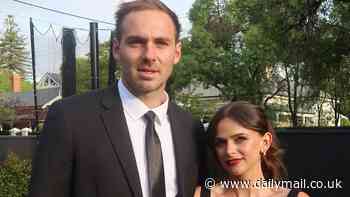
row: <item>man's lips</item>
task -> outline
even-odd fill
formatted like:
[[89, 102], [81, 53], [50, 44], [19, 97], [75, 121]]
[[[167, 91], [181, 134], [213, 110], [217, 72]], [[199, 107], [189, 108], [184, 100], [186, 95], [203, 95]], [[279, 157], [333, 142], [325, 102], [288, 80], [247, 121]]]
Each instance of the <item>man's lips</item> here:
[[150, 68], [138, 68], [137, 70], [139, 74], [139, 77], [142, 79], [147, 80], [151, 80], [155, 77], [158, 72], [159, 74], [159, 70]]
[[156, 73], [159, 71], [157, 69], [145, 68], [139, 68], [138, 70], [139, 72], [152, 73]]
[[238, 158], [240, 159], [230, 159], [226, 161], [226, 164], [232, 166], [232, 165], [236, 165], [240, 163], [242, 159]]

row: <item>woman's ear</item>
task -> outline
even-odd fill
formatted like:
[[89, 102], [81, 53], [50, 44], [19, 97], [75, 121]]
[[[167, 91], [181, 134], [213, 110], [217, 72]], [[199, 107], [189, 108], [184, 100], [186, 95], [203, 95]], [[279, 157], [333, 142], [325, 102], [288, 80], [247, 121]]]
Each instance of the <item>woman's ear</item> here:
[[270, 132], [266, 132], [262, 137], [262, 139], [261, 150], [260, 150], [263, 155], [265, 155], [270, 147], [272, 143], [272, 134]]

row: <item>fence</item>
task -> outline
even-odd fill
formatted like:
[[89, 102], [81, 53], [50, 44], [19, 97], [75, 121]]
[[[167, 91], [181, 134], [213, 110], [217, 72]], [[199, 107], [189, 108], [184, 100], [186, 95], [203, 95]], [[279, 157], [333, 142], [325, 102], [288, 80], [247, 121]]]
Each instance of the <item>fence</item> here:
[[[59, 35], [51, 24], [45, 33], [41, 33], [30, 18], [32, 64], [33, 62], [33, 81], [36, 81], [36, 71], [37, 69], [40, 77], [37, 89], [35, 84], [34, 87], [35, 122], [39, 123], [38, 107], [44, 108], [55, 100], [64, 97], [70, 96], [91, 89], [99, 89], [101, 81], [106, 86], [108, 79], [108, 84], [115, 80], [115, 62], [110, 53], [104, 54], [106, 50], [110, 50], [111, 43], [113, 34], [111, 29], [98, 29], [98, 25], [95, 21], [90, 23], [90, 30], [77, 28], [62, 28], [62, 35]], [[58, 94], [51, 98], [47, 98], [45, 103], [37, 103], [40, 99], [40, 95], [37, 96], [37, 91], [42, 91], [42, 89], [56, 89], [59, 88]], [[86, 39], [80, 40], [77, 31], [89, 32]], [[101, 35], [105, 38], [103, 43], [99, 43], [99, 38]], [[56, 58], [42, 58], [52, 56]], [[90, 45], [90, 51], [86, 48]], [[47, 97], [47, 95], [42, 95], [42, 97]], [[107, 38], [111, 39], [108, 41], [105, 40]], [[91, 84], [87, 83], [90, 79]], [[53, 62], [49, 60], [58, 60]], [[99, 51], [100, 45], [102, 49]], [[107, 61], [108, 54], [110, 56]], [[101, 57], [101, 64], [99, 60]], [[35, 124], [38, 128], [38, 124]]]
[[[307, 179], [305, 183], [309, 184], [313, 181], [318, 181], [320, 187], [322, 183], [322, 188], [316, 188], [312, 189], [310, 185], [305, 185], [310, 188], [302, 189], [309, 193], [312, 196], [331, 197], [336, 196], [350, 196], [350, 177], [348, 174], [350, 163], [350, 158], [348, 155], [348, 150], [350, 149], [350, 145], [348, 142], [350, 138], [350, 127], [346, 128], [307, 128], [279, 129], [278, 136], [285, 150], [285, 163], [286, 163], [289, 175], [289, 180], [294, 180]], [[341, 188], [328, 188], [327, 181], [331, 182], [337, 180], [342, 181]]]
[[[300, 185], [304, 191], [308, 192], [311, 196], [326, 197], [343, 197], [350, 196], [350, 177], [348, 173], [350, 164], [350, 157], [347, 156], [350, 145], [348, 142], [350, 138], [350, 127], [348, 128], [287, 128], [278, 130], [278, 136], [285, 151], [285, 163], [287, 167], [289, 176], [287, 180], [296, 181], [305, 180], [306, 186]], [[32, 158], [37, 141], [36, 137], [12, 137], [0, 137], [0, 162], [4, 160], [7, 152], [10, 151], [14, 152], [22, 158]], [[343, 188], [325, 188], [331, 186], [336, 187], [334, 181], [341, 181], [340, 186]], [[310, 185], [313, 180], [315, 185]], [[319, 188], [310, 188], [320, 186], [323, 186]]]
[[[87, 91], [91, 89], [102, 88], [115, 81], [116, 64], [110, 52], [113, 34], [114, 25], [110, 24], [108, 28], [99, 28], [96, 22], [90, 22], [90, 28], [68, 27], [65, 25], [43, 23], [37, 19], [27, 18], [29, 25], [30, 34], [27, 35], [26, 45], [30, 46], [28, 57], [26, 57], [26, 69], [31, 70], [25, 76], [25, 85], [34, 87], [22, 91], [21, 86], [15, 91], [10, 86], [8, 91], [0, 96], [13, 103], [10, 107], [16, 111], [16, 119], [3, 123], [7, 127], [29, 127], [38, 131], [45, 118], [48, 106], [55, 101], [64, 97]], [[23, 79], [17, 78], [16, 84], [24, 83]]]
[[35, 151], [36, 146], [37, 142], [37, 137], [35, 136], [0, 136], [0, 163], [6, 159], [6, 157], [9, 152], [13, 152], [19, 156], [23, 159], [30, 159], [32, 158]]

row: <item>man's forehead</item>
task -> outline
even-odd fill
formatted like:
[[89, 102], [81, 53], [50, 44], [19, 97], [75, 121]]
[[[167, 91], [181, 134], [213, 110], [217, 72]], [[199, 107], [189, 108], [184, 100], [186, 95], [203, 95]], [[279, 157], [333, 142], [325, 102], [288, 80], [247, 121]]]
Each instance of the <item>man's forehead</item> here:
[[[124, 19], [121, 25], [122, 31], [122, 33], [134, 32], [141, 31], [139, 32], [149, 31], [156, 28], [159, 30], [153, 30], [156, 32], [170, 31], [176, 34], [176, 28], [174, 23], [169, 15], [163, 11], [159, 10], [143, 10], [139, 11], [134, 11], [127, 14]], [[151, 29], [146, 29], [148, 28], [153, 28]]]
[[[169, 14], [161, 10], [151, 9], [148, 9], [144, 10], [140, 10], [132, 11], [126, 15], [125, 16], [123, 20], [122, 25], [125, 25], [125, 22], [135, 21], [139, 20], [144, 23], [154, 22], [158, 22], [162, 19], [163, 20], [171, 23], [174, 27], [175, 29], [175, 25], [171, 18]], [[152, 20], [145, 20], [144, 17], [153, 18], [155, 18]]]
[[154, 40], [173, 41], [172, 40], [174, 39], [171, 36], [167, 35], [163, 36], [161, 35], [149, 36], [145, 34], [128, 34], [130, 35], [125, 35], [125, 40]]

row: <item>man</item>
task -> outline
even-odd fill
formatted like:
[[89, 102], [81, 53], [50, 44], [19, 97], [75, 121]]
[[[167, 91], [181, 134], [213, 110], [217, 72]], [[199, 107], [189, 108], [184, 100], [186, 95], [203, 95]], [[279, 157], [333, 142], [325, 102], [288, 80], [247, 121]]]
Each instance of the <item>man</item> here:
[[165, 90], [166, 83], [172, 72], [174, 64], [179, 62], [181, 55], [181, 44], [179, 40], [180, 27], [177, 16], [161, 2], [154, 0], [138, 0], [128, 3], [123, 3], [116, 14], [117, 24], [117, 37], [114, 42], [113, 51], [114, 56], [122, 66], [122, 76], [115, 86], [104, 90], [94, 91], [81, 96], [75, 96], [59, 101], [51, 106], [40, 140], [34, 164], [29, 197], [87, 197], [91, 196], [110, 197], [151, 197], [162, 196], [173, 197], [192, 196], [198, 179], [198, 137], [203, 131], [201, 124], [193, 120], [190, 114], [184, 112], [174, 104], [170, 102]]

